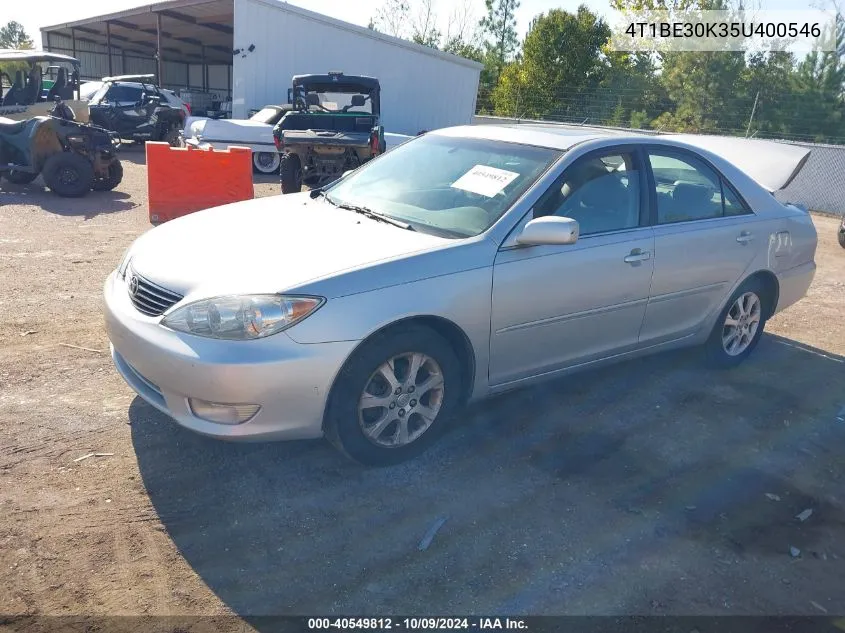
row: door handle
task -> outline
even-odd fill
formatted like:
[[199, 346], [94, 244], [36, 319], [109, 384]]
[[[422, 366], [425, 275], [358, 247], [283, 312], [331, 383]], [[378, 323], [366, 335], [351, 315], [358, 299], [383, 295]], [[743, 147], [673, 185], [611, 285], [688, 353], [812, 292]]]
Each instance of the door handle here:
[[753, 235], [747, 231], [742, 231], [736, 239], [737, 242], [741, 244], [747, 244], [753, 240]]
[[630, 254], [624, 258], [624, 262], [631, 264], [643, 261], [650, 259], [650, 252], [638, 248], [632, 250]]

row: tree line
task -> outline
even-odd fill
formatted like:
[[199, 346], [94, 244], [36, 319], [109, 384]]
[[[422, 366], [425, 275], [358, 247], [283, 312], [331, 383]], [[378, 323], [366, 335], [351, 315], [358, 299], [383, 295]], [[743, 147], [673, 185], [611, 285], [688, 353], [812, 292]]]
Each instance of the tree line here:
[[[453, 10], [445, 34], [438, 31], [432, 0], [387, 0], [370, 22], [371, 28], [481, 62], [477, 113], [674, 132], [713, 133], [837, 143], [845, 143], [845, 21], [838, 10], [834, 38], [837, 50], [826, 52], [817, 51], [800, 58], [793, 53], [772, 50], [752, 53], [740, 51], [635, 53], [615, 51], [610, 48], [611, 29], [605, 20], [583, 4], [574, 11], [554, 9], [534, 17], [523, 40], [518, 42], [516, 17], [520, 7], [520, 0], [486, 0], [482, 18], [474, 19], [471, 0]], [[610, 0], [613, 10], [666, 8], [666, 0]], [[733, 9], [729, 0], [671, 0], [675, 8]]]

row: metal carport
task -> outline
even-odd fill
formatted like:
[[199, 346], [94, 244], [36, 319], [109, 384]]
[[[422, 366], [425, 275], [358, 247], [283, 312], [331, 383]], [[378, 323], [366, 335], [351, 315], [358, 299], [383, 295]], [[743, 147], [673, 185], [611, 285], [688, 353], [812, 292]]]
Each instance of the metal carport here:
[[68, 54], [78, 58], [82, 64], [81, 74], [83, 79], [97, 80], [105, 76], [144, 73], [154, 73], [162, 86], [173, 89], [201, 90], [216, 93], [222, 100], [231, 97], [233, 52], [234, 0], [172, 0], [73, 22], [42, 28], [42, 45], [45, 50]]

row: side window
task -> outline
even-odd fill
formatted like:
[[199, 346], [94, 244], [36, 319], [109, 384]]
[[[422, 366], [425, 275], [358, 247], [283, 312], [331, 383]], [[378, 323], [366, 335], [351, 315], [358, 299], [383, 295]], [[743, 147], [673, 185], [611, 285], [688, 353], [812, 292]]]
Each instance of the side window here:
[[141, 89], [135, 87], [113, 84], [109, 89], [106, 95], [106, 100], [113, 103], [118, 102], [122, 103], [129, 102], [135, 103], [141, 100], [142, 93]]
[[721, 181], [714, 171], [702, 162], [690, 157], [685, 157], [649, 152], [649, 158], [656, 185], [657, 223], [662, 224], [721, 217], [723, 213], [721, 194]]
[[714, 170], [701, 161], [693, 157], [652, 151], [648, 155], [655, 181], [658, 224], [665, 224], [738, 215], [749, 213], [748, 209], [730, 186], [719, 177]]
[[751, 212], [749, 210], [744, 204], [731, 187], [722, 180], [722, 190], [724, 210], [724, 216], [733, 216], [747, 214]]
[[578, 220], [581, 236], [638, 227], [640, 222], [640, 174], [633, 154], [613, 152], [606, 155], [584, 157], [569, 166], [538, 202], [534, 210], [534, 217], [554, 215]]

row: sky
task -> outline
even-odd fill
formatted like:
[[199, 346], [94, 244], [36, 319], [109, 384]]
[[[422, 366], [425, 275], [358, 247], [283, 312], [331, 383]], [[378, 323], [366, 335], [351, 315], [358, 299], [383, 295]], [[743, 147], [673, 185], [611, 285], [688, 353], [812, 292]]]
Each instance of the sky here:
[[[4, 4], [2, 21], [13, 20], [21, 23], [38, 46], [40, 46], [40, 28], [150, 4], [150, 0], [111, 0], [107, 3], [88, 0], [69, 2], [65, 0], [0, 0]], [[352, 23], [366, 26], [369, 20], [386, 0], [291, 0], [290, 3]], [[556, 8], [574, 11], [582, 3], [609, 20], [613, 16], [608, 0], [521, 0], [521, 5], [517, 12], [517, 24], [520, 41], [527, 31], [529, 23], [537, 14]], [[816, 0], [758, 0], [762, 8], [767, 10], [808, 9]], [[463, 0], [433, 0], [434, 7], [441, 31], [445, 31], [448, 18], [457, 3], [463, 4]], [[477, 18], [483, 17], [485, 0], [467, 0], [472, 5]]]

